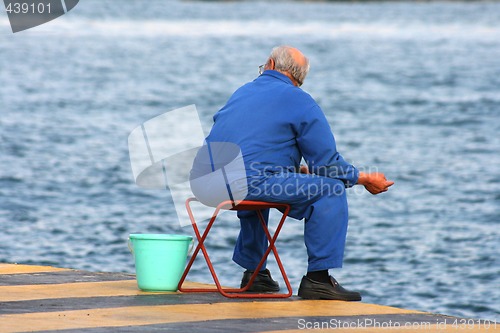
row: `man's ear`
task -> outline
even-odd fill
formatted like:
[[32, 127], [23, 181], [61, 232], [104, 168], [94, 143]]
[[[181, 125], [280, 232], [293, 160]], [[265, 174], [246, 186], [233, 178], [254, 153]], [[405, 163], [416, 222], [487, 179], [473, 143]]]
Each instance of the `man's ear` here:
[[275, 69], [275, 63], [274, 59], [269, 58], [269, 59], [266, 65], [266, 69], [273, 70]]

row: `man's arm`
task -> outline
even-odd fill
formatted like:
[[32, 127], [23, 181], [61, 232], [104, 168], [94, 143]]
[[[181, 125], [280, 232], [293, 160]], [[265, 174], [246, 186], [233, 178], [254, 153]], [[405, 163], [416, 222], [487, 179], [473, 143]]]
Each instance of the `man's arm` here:
[[389, 187], [395, 183], [387, 180], [384, 174], [380, 173], [366, 173], [360, 172], [353, 166], [345, 161], [341, 155], [337, 152], [335, 140], [325, 116], [321, 109], [315, 103], [314, 107], [302, 113], [302, 120], [296, 129], [298, 134], [297, 139], [300, 148], [308, 167], [301, 167], [300, 172], [305, 173], [312, 173], [318, 175], [342, 180], [347, 187], [351, 187], [355, 184], [363, 185], [371, 194], [378, 194], [387, 191]]
[[298, 120], [293, 125], [297, 134], [296, 139], [300, 150], [308, 166], [309, 173], [331, 178], [342, 180], [347, 187], [351, 187], [357, 183], [359, 171], [352, 165], [344, 160], [344, 158], [337, 152], [335, 140], [332, 131], [324, 114], [318, 105], [315, 102], [312, 107], [301, 112]]
[[357, 184], [364, 186], [366, 190], [375, 195], [387, 191], [389, 187], [395, 183], [392, 181], [388, 181], [383, 173], [377, 173], [379, 172], [372, 173], [368, 173], [360, 172], [359, 175]]

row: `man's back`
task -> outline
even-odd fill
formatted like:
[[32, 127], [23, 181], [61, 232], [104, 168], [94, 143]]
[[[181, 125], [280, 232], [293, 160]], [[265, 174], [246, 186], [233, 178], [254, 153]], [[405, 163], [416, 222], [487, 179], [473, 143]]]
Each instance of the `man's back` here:
[[214, 125], [207, 139], [207, 143], [218, 142], [231, 142], [239, 146], [242, 152], [248, 176], [254, 176], [264, 171], [280, 171], [296, 169], [302, 157], [297, 138], [302, 135], [303, 126], [314, 121], [326, 121], [321, 111], [313, 99], [299, 88], [294, 86], [286, 76], [275, 71], [267, 71], [255, 80], [239, 88], [231, 97], [227, 103], [214, 117]]

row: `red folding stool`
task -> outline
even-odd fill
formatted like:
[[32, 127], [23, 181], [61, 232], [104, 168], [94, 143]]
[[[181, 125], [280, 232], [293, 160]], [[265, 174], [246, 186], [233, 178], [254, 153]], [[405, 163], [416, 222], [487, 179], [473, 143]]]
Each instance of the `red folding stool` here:
[[[233, 201], [229, 200], [221, 202], [216, 208], [202, 235], [198, 228], [191, 209], [190, 204], [193, 201], [199, 201], [195, 198], [188, 198], [186, 201], [186, 208], [192, 224], [198, 243], [189, 262], [186, 267], [178, 285], [179, 292], [219, 292], [224, 296], [230, 298], [286, 298], [292, 296], [292, 289], [289, 281], [275, 246], [276, 241], [283, 224], [289, 212], [290, 208], [288, 204], [246, 200], [238, 201]], [[257, 211], [261, 225], [268, 239], [269, 245], [248, 283], [244, 288], [223, 288], [220, 283], [211, 261], [204, 243], [210, 230], [216, 219], [220, 209], [225, 210], [250, 210]], [[252, 284], [271, 251], [273, 251], [276, 261], [289, 292], [284, 294], [262, 293], [245, 293]], [[216, 285], [217, 289], [209, 288], [183, 288], [182, 286], [186, 278], [196, 257], [200, 250], [201, 250]], [[261, 210], [270, 208], [283, 209], [283, 215], [276, 228], [275, 234], [271, 236], [264, 219]]]

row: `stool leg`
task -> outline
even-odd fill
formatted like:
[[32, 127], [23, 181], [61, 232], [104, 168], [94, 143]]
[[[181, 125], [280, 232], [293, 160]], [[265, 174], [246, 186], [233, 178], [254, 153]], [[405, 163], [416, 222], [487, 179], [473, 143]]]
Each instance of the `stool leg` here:
[[[182, 287], [183, 283], [189, 272], [200, 250], [200, 249], [204, 248], [204, 243], [203, 245], [204, 239], [200, 234], [199, 230], [197, 226], [189, 203], [190, 199], [186, 200], [186, 208], [189, 216], [191, 220], [191, 224], [197, 239], [198, 243], [192, 255], [190, 260], [187, 265], [179, 282], [178, 286], [178, 290], [182, 292], [190, 292], [201, 291], [200, 288], [192, 288], [186, 289]], [[207, 230], [205, 230], [204, 235], [206, 239]]]
[[191, 288], [187, 289], [182, 287], [183, 283], [189, 272], [201, 248], [204, 255], [206, 254], [206, 250], [204, 244], [205, 240], [218, 212], [218, 210], [215, 211], [204, 232], [202, 237], [198, 228], [189, 203], [196, 200], [192, 198], [186, 200], [185, 206], [191, 221], [191, 224], [198, 242], [198, 243], [192, 255], [190, 260], [187, 265], [179, 282], [178, 286], [178, 290], [182, 292], [200, 292], [205, 291], [205, 289], [197, 288]]
[[[254, 273], [251, 277], [248, 284], [243, 288], [222, 288], [204, 243], [213, 224], [221, 208], [227, 206], [228, 202], [221, 203], [215, 210], [202, 236], [197, 226], [191, 209], [189, 203], [197, 199], [191, 198], [186, 201], [186, 208], [192, 223], [192, 226], [198, 241], [198, 244], [184, 272], [178, 285], [179, 292], [213, 292], [217, 291], [224, 296], [230, 298], [286, 298], [292, 296], [292, 289], [276, 248], [275, 243], [290, 209], [289, 205], [281, 205], [285, 210], [273, 236], [271, 237], [263, 216], [261, 210], [257, 210], [260, 222], [269, 241], [269, 245]], [[252, 284], [271, 251], [273, 252], [288, 290], [288, 294], [249, 293], [244, 293]], [[216, 285], [217, 289], [209, 288], [183, 288], [182, 286], [200, 250], [202, 251], [205, 260]]]
[[[275, 258], [288, 290], [288, 294], [283, 294], [283, 297], [290, 297], [293, 291], [288, 278], [285, 271], [277, 250], [275, 243], [284, 223], [289, 211], [289, 206], [287, 206], [279, 223], [272, 238], [270, 234], [264, 218], [260, 210], [258, 212], [260, 222], [269, 241], [269, 245], [261, 261], [257, 267], [256, 272], [258, 272], [263, 265], [268, 256], [272, 250]], [[255, 278], [253, 275], [248, 284], [249, 286], [251, 281], [253, 282], [252, 278]], [[254, 273], [255, 276], [257, 275]]]
[[[269, 243], [269, 245], [251, 277], [247, 285], [243, 288], [234, 293], [228, 294], [224, 292], [223, 295], [230, 298], [287, 298], [292, 295], [293, 291], [276, 248], [275, 243], [285, 220], [288, 214], [289, 208], [286, 209], [272, 238], [270, 234], [264, 218], [260, 210], [257, 211], [261, 225], [263, 228]], [[287, 287], [288, 293], [284, 294], [256, 293], [248, 294], [240, 293], [247, 290], [252, 284], [271, 251], [272, 251], [275, 257], [281, 273]]]
[[198, 244], [189, 262], [185, 269], [180, 281], [178, 285], [178, 290], [182, 292], [212, 292], [216, 290], [208, 288], [183, 288], [182, 286], [201, 248], [202, 253], [216, 285], [217, 289], [220, 293], [224, 295], [228, 292], [236, 292], [242, 290], [233, 288], [223, 289], [218, 278], [205, 246], [204, 243], [212, 226], [215, 221], [220, 210], [220, 207], [217, 207], [213, 214], [202, 235], [200, 233], [196, 223], [190, 207], [188, 201], [186, 201], [186, 207], [188, 211], [188, 214], [192, 222], [192, 226], [198, 241]]

